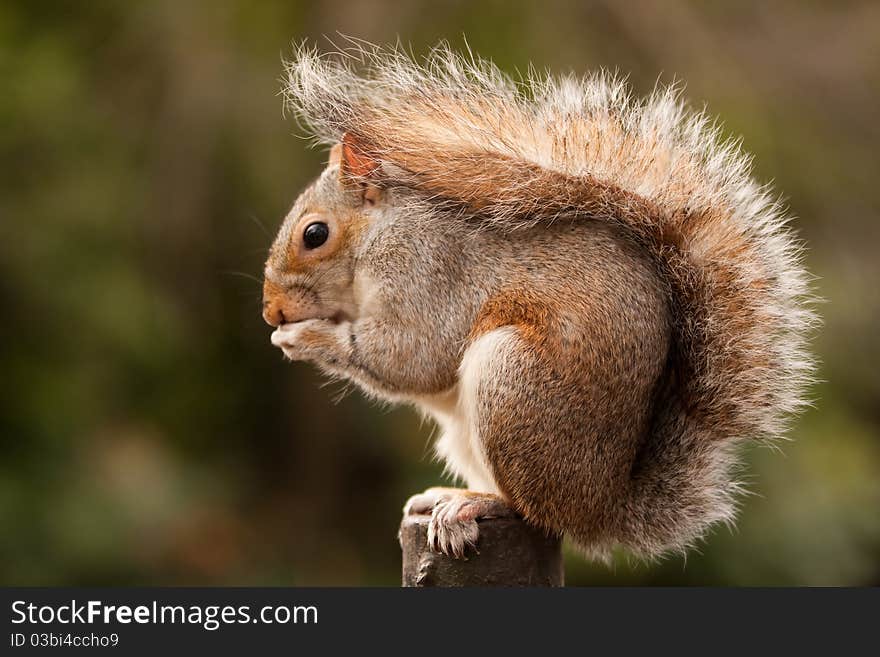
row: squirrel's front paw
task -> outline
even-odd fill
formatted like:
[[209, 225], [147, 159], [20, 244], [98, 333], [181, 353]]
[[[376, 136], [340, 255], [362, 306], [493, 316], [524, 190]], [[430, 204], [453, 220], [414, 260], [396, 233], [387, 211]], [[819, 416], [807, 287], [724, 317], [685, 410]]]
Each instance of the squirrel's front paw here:
[[475, 548], [479, 535], [478, 521], [482, 519], [505, 517], [511, 517], [516, 514], [501, 497], [494, 494], [447, 488], [432, 488], [409, 499], [404, 509], [404, 514], [430, 513], [431, 519], [428, 528], [428, 545], [433, 550], [457, 558], [464, 558], [467, 548]]
[[274, 346], [279, 347], [290, 360], [307, 360], [315, 358], [325, 352], [332, 352], [336, 346], [338, 339], [336, 335], [339, 325], [329, 320], [321, 319], [310, 319], [299, 322], [281, 325], [271, 334], [271, 341]]

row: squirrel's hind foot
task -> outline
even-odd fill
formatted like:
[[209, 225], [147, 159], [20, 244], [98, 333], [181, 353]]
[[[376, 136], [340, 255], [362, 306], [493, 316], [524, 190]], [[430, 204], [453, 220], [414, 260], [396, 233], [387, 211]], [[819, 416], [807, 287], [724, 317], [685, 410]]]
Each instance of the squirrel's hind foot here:
[[423, 514], [431, 514], [431, 520], [428, 526], [428, 544], [431, 550], [457, 558], [464, 558], [468, 548], [476, 549], [479, 533], [478, 521], [490, 518], [512, 517], [516, 515], [512, 508], [499, 495], [452, 488], [434, 487], [410, 498], [404, 508], [404, 515]]

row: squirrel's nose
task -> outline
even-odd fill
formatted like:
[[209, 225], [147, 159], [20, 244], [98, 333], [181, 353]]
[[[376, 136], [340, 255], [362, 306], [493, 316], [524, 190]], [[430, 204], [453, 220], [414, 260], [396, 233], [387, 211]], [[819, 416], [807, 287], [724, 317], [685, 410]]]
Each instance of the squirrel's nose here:
[[274, 299], [264, 299], [263, 304], [263, 319], [271, 326], [276, 327], [285, 322], [284, 314], [280, 304], [276, 303]]
[[285, 323], [290, 323], [298, 321], [302, 318], [301, 305], [290, 299], [285, 294], [277, 294], [279, 295], [264, 296], [263, 307], [263, 318], [270, 326], [277, 327]]
[[277, 327], [285, 323], [291, 323], [317, 316], [316, 311], [316, 305], [299, 294], [294, 293], [281, 286], [266, 280], [264, 284], [263, 297], [263, 318], [270, 326]]
[[288, 303], [287, 297], [284, 288], [268, 280], [265, 280], [263, 288], [263, 310], [262, 315], [264, 320], [271, 326], [276, 327], [289, 321], [285, 314], [285, 307]]

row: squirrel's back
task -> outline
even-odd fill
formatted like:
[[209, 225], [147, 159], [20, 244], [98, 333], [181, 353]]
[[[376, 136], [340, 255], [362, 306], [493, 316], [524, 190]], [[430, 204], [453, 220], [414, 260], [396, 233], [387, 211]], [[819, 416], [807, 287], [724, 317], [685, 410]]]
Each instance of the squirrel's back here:
[[302, 49], [288, 67], [287, 101], [320, 140], [335, 144], [342, 136], [378, 164], [373, 176], [384, 186], [404, 186], [422, 194], [421, 211], [510, 231], [558, 221], [606, 222], [640, 250], [656, 270], [669, 308], [671, 343], [652, 418], [652, 439], [637, 456], [622, 540], [646, 555], [689, 543], [713, 521], [731, 518], [737, 485], [731, 480], [734, 447], [744, 439], [769, 440], [783, 436], [789, 417], [804, 405], [814, 363], [807, 350], [807, 336], [813, 320], [807, 274], [800, 263], [800, 247], [788, 227], [784, 210], [769, 190], [752, 179], [749, 160], [737, 142], [721, 140], [720, 131], [704, 113], [688, 111], [673, 89], [658, 90], [645, 100], [634, 100], [624, 82], [603, 73], [587, 77], [532, 78], [517, 84], [486, 61], [456, 55], [441, 46], [421, 65], [399, 51], [361, 50], [356, 58], [365, 66], [363, 75], [351, 67], [352, 58], [326, 58]]

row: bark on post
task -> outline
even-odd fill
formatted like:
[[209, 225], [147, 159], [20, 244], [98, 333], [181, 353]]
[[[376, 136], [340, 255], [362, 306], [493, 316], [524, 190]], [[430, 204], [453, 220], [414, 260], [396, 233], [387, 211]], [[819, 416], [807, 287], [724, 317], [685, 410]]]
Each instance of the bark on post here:
[[427, 544], [428, 515], [410, 515], [403, 518], [400, 529], [400, 542], [402, 550], [402, 586], [407, 587], [519, 586], [563, 586], [563, 565], [560, 538], [552, 537], [518, 519], [505, 518], [480, 521], [480, 534], [476, 552], [469, 548], [466, 559], [456, 559], [431, 551]]

